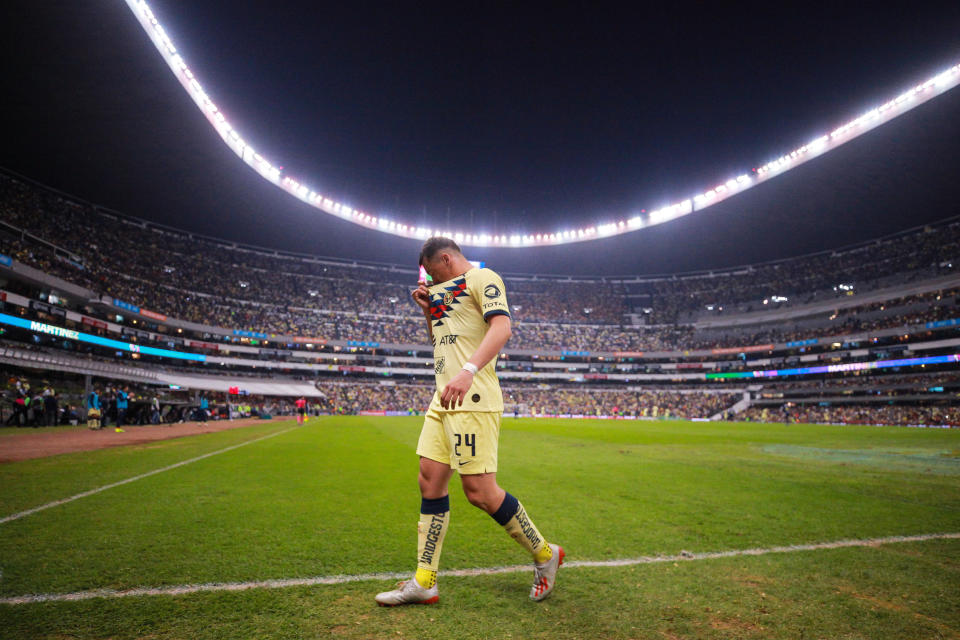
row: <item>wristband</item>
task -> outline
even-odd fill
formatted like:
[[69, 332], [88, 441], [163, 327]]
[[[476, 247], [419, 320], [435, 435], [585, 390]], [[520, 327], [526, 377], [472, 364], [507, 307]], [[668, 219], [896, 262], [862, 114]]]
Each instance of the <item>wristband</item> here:
[[462, 370], [469, 371], [472, 375], [476, 375], [478, 371], [478, 367], [470, 362], [468, 362], [463, 365]]

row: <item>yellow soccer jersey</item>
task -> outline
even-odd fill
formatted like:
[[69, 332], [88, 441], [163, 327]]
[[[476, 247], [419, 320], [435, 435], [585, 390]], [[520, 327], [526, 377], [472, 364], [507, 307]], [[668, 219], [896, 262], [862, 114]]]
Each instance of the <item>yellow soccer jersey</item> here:
[[[436, 410], [444, 411], [439, 400], [440, 393], [478, 348], [488, 329], [487, 320], [494, 315], [510, 315], [503, 283], [499, 275], [489, 269], [472, 268], [460, 277], [429, 287], [437, 391], [430, 405]], [[496, 372], [496, 356], [477, 373], [462, 405], [451, 410], [463, 411], [503, 411], [503, 399]]]

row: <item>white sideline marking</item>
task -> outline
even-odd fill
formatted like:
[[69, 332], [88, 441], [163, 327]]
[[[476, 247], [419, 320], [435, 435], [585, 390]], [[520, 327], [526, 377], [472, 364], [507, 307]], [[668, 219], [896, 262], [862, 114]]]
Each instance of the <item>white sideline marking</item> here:
[[[56, 601], [76, 601], [97, 598], [118, 598], [157, 595], [181, 595], [201, 592], [240, 591], [251, 589], [273, 589], [300, 586], [331, 585], [367, 581], [383, 581], [410, 578], [411, 572], [400, 572], [323, 576], [315, 577], [242, 582], [191, 584], [174, 586], [121, 590], [101, 589], [59, 594], [42, 594], [0, 598], [0, 604], [15, 605]], [[682, 552], [678, 555], [645, 557], [600, 561], [573, 561], [564, 563], [564, 567], [572, 568], [585, 567], [618, 567], [660, 563], [701, 560], [742, 556], [749, 556], [850, 547], [860, 547], [941, 539], [960, 539], [960, 533], [935, 533], [910, 536], [892, 536], [883, 538], [844, 540], [830, 542], [701, 553]], [[442, 576], [465, 577], [530, 571], [532, 567], [528, 564], [510, 566], [442, 571]]]
[[289, 428], [284, 430], [222, 449], [180, 462], [133, 477], [77, 494], [67, 498], [55, 501], [4, 517], [0, 520], [0, 524], [19, 519], [46, 509], [57, 506], [113, 488], [126, 484], [163, 472], [170, 470], [207, 458], [273, 437], [294, 429]]

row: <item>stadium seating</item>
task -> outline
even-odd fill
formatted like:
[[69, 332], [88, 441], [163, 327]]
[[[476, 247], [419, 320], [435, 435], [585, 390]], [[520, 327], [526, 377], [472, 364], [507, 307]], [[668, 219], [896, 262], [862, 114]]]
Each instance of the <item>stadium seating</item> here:
[[[879, 358], [913, 350], [933, 355], [951, 352], [960, 280], [952, 261], [960, 246], [960, 222], [948, 221], [935, 228], [924, 228], [843, 250], [716, 272], [616, 278], [569, 278], [505, 274], [515, 329], [499, 367], [509, 409], [526, 414], [707, 418], [730, 414], [745, 392], [754, 406], [737, 415], [749, 419], [807, 416], [812, 420], [953, 420], [941, 400], [914, 393], [888, 393], [900, 409], [883, 408], [858, 390], [844, 404], [830, 393], [838, 387], [858, 388], [849, 370], [783, 383], [712, 380], [704, 372], [743, 372], [810, 361], [840, 363], [860, 369]], [[239, 379], [269, 395], [287, 396], [317, 382], [324, 409], [333, 412], [420, 412], [430, 399], [431, 358], [421, 315], [409, 297], [408, 269], [289, 254], [200, 237], [98, 208], [10, 175], [0, 174], [0, 252], [11, 260], [4, 272], [4, 310], [30, 318], [153, 346], [207, 354], [207, 362], [173, 362], [160, 357], [110, 362], [122, 353], [85, 346], [77, 356], [56, 352], [70, 347], [51, 339], [32, 338], [44, 351], [32, 353], [14, 345], [2, 352], [3, 363], [144, 381], [173, 377]], [[357, 311], [351, 300], [373, 294], [386, 301], [378, 315]], [[896, 370], [869, 380], [890, 387], [905, 373]], [[924, 372], [928, 388], [945, 372], [934, 367]], [[376, 377], [401, 378], [399, 383], [379, 384]], [[920, 412], [903, 408], [904, 402], [925, 405]], [[803, 391], [818, 383], [817, 396]], [[211, 373], [209, 363], [224, 367]]]

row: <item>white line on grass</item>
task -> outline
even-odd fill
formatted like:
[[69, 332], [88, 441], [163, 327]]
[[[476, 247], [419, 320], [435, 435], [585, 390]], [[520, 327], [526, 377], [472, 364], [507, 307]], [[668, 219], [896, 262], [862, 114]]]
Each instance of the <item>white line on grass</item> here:
[[198, 461], [279, 435], [294, 429], [289, 428], [284, 430], [222, 449], [180, 462], [133, 477], [77, 494], [67, 498], [55, 501], [4, 517], [0, 520], [0, 524], [19, 519], [46, 509], [57, 506], [113, 488]]
[[[333, 585], [355, 582], [397, 580], [410, 577], [410, 572], [340, 575], [258, 581], [196, 584], [122, 590], [103, 589], [57, 594], [42, 594], [0, 598], [0, 604], [16, 605], [55, 601], [76, 601], [97, 598], [118, 598], [157, 595], [180, 595], [201, 592], [240, 591], [251, 589], [273, 589], [300, 586]], [[571, 561], [564, 564], [564, 568], [593, 567], [619, 567], [649, 564], [783, 553], [852, 547], [861, 547], [942, 539], [960, 539], [960, 533], [935, 533], [909, 536], [893, 536], [881, 538], [844, 540], [830, 542], [712, 552], [691, 553], [685, 551], [678, 555], [645, 557], [600, 561]], [[532, 567], [528, 564], [510, 566], [442, 571], [443, 576], [465, 577], [530, 571]]]

